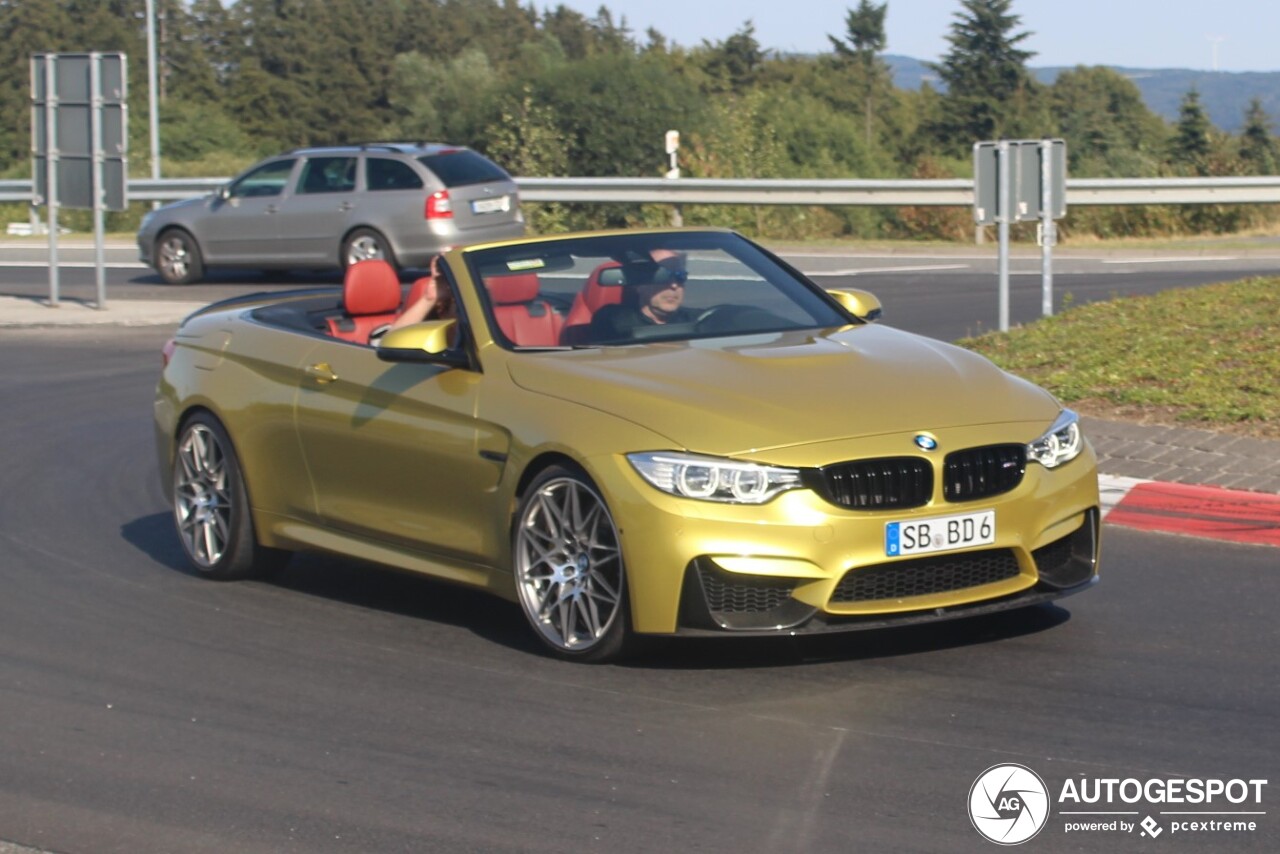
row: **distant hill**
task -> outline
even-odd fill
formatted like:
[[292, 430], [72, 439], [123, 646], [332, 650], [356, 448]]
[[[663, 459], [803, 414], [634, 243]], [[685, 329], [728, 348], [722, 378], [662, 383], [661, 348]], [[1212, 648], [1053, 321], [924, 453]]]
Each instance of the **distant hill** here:
[[[1243, 127], [1245, 113], [1252, 98], [1258, 97], [1272, 122], [1272, 132], [1280, 130], [1280, 72], [1218, 72], [1181, 69], [1143, 69], [1112, 67], [1116, 71], [1131, 79], [1138, 87], [1148, 108], [1171, 122], [1177, 121], [1180, 101], [1188, 91], [1195, 88], [1210, 120], [1221, 130], [1238, 134]], [[884, 55], [899, 88], [917, 90], [927, 78], [933, 86], [941, 88], [936, 76], [923, 61], [899, 55]], [[1035, 77], [1042, 82], [1052, 83], [1060, 73], [1069, 69], [1061, 67], [1031, 68]]]

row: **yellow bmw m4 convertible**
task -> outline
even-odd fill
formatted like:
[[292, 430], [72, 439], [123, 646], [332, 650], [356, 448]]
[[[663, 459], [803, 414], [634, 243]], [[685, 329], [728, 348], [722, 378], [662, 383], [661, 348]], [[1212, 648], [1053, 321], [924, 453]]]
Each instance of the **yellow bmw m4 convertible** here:
[[1076, 419], [1049, 394], [961, 348], [876, 323], [881, 303], [863, 290], [825, 291], [768, 251], [729, 230], [677, 229], [562, 235], [456, 248], [441, 257], [435, 277], [406, 285], [378, 260], [351, 265], [343, 286], [234, 298], [188, 316], [167, 346], [154, 409], [159, 458], [179, 537], [191, 564], [210, 578], [235, 578], [263, 570], [300, 550], [344, 555], [483, 589], [516, 602], [548, 651], [570, 660], [605, 661], [620, 655], [636, 635], [779, 635], [833, 632], [947, 619], [1037, 604], [1083, 590], [1096, 582], [1100, 526], [1096, 458]]

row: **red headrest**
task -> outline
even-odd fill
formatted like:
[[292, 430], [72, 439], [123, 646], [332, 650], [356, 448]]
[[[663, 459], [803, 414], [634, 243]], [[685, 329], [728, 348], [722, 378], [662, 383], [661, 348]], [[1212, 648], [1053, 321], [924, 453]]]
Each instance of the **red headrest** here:
[[351, 264], [347, 269], [344, 280], [343, 301], [346, 312], [353, 316], [393, 313], [398, 310], [400, 303], [400, 287], [399, 278], [394, 269], [386, 260], [370, 259]]
[[608, 261], [599, 265], [590, 275], [582, 292], [583, 301], [590, 311], [594, 312], [606, 305], [620, 303], [623, 289], [620, 285], [602, 286], [600, 280], [603, 272], [607, 270], [617, 270], [621, 268], [621, 264], [614, 261]]
[[539, 280], [537, 274], [530, 272], [489, 277], [485, 279], [485, 283], [490, 293], [493, 303], [497, 305], [505, 305], [527, 303], [537, 298], [539, 291]]

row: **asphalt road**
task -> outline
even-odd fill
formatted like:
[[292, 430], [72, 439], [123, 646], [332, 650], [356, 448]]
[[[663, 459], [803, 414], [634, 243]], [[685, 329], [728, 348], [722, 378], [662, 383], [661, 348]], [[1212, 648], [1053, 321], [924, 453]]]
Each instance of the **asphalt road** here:
[[994, 851], [971, 826], [965, 807], [974, 778], [994, 763], [1018, 762], [1037, 771], [1054, 792], [1069, 779], [1170, 777], [1269, 779], [1256, 831], [1207, 835], [1068, 834], [1056, 813], [1028, 851], [1280, 851], [1274, 788], [1280, 751], [1280, 680], [1275, 679], [1280, 582], [1274, 550], [1107, 529], [1101, 585], [1056, 606], [938, 626], [806, 640], [664, 642], [628, 665], [593, 667], [558, 663], [539, 654], [515, 607], [459, 589], [345, 562], [299, 557], [275, 580], [215, 584], [185, 570], [156, 470], [149, 412], [165, 329], [7, 330], [0, 334], [0, 579], [0, 840], [57, 852], [272, 852], [515, 851], [704, 852]]

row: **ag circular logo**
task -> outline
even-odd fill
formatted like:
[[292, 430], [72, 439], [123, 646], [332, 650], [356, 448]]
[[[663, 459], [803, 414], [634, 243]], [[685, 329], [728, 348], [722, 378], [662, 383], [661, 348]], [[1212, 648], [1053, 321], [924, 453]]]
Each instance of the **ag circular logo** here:
[[919, 448], [927, 452], [935, 450], [938, 446], [938, 442], [936, 438], [930, 434], [926, 433], [919, 433], [914, 438], [914, 444]]
[[987, 839], [1000, 845], [1017, 845], [1035, 837], [1048, 821], [1050, 804], [1047, 787], [1038, 774], [1025, 766], [1014, 764], [999, 764], [985, 770], [974, 782], [969, 795], [968, 808], [971, 821], [976, 830]]

